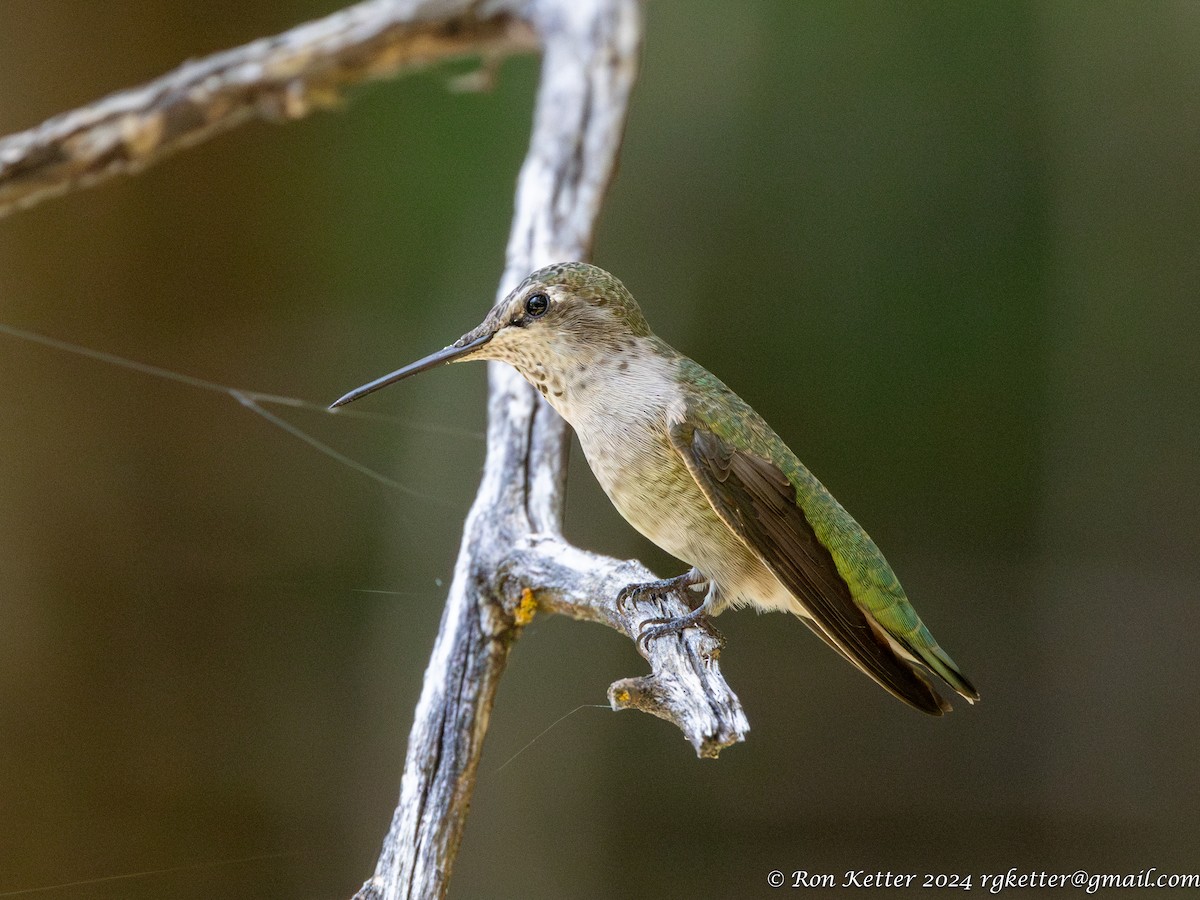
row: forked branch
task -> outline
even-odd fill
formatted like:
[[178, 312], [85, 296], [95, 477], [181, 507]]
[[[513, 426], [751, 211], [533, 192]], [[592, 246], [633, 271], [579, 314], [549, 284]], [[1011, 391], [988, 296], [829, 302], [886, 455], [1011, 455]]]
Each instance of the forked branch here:
[[[296, 117], [333, 101], [348, 85], [451, 56], [492, 56], [541, 46], [543, 65], [530, 148], [520, 174], [500, 297], [534, 269], [549, 263], [589, 257], [599, 211], [616, 162], [637, 71], [642, 33], [640, 0], [372, 0], [276, 36], [189, 64], [149, 84], [52, 119], [37, 128], [0, 140], [0, 215], [117, 173], [133, 172], [171, 152], [256, 117]], [[607, 625], [634, 639], [648, 617], [682, 615], [688, 608], [676, 597], [619, 611], [614, 600], [621, 586], [654, 578], [640, 564], [593, 555], [570, 545], [560, 536], [568, 427], [511, 368], [491, 363], [487, 459], [480, 489], [468, 515], [453, 578], [410, 734], [400, 798], [374, 874], [357, 895], [361, 900], [444, 897], [462, 832], [495, 693], [512, 644], [537, 608]], [[714, 640], [691, 630], [640, 648], [652, 672], [617, 682], [608, 690], [613, 709], [636, 708], [675, 723], [701, 756], [714, 757], [749, 731], [740, 703], [721, 675]]]

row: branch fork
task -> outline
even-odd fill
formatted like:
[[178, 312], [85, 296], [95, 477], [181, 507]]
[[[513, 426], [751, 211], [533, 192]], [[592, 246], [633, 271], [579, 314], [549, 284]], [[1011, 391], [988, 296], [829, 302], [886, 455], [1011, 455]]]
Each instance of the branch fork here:
[[[634, 709], [660, 717], [679, 728], [700, 757], [715, 758], [722, 749], [744, 739], [750, 728], [738, 699], [721, 676], [719, 664], [720, 644], [714, 636], [698, 628], [689, 628], [678, 634], [639, 643], [643, 627], [657, 619], [678, 617], [691, 611], [685, 600], [674, 593], [659, 595], [653, 600], [627, 604], [620, 610], [615, 599], [623, 586], [655, 580], [655, 576], [638, 562], [605, 557], [574, 547], [557, 535], [533, 534], [524, 539], [515, 549], [499, 581], [512, 620], [530, 595], [541, 609], [604, 624], [628, 636], [651, 667], [651, 674], [622, 679], [609, 686], [608, 697], [613, 710]], [[529, 583], [544, 585], [540, 588], [522, 587]]]
[[[497, 297], [503, 297], [532, 270], [554, 262], [588, 259], [600, 207], [614, 170], [639, 62], [642, 31], [641, 0], [368, 0], [286, 32], [184, 65], [156, 80], [51, 119], [35, 129], [0, 139], [0, 216], [120, 173], [134, 173], [174, 152], [253, 119], [294, 119], [335, 103], [346, 87], [445, 59], [476, 55], [487, 63], [540, 46], [543, 62], [530, 147], [518, 179], [513, 224]], [[466, 521], [457, 562], [410, 734], [399, 802], [373, 876], [355, 896], [361, 900], [405, 900], [444, 897], [465, 821], [492, 705], [509, 650], [536, 608], [606, 625], [628, 636], [649, 664], [651, 673], [619, 680], [607, 691], [612, 708], [648, 712], [676, 725], [701, 757], [714, 757], [725, 747], [744, 739], [749, 727], [738, 700], [721, 675], [717, 639], [697, 627], [649, 641], [637, 641], [647, 620], [687, 614], [685, 599], [671, 594], [618, 607], [617, 596], [625, 586], [656, 580], [644, 566], [576, 549], [560, 536], [569, 429], [512, 368], [490, 363], [488, 448], [482, 484]]]

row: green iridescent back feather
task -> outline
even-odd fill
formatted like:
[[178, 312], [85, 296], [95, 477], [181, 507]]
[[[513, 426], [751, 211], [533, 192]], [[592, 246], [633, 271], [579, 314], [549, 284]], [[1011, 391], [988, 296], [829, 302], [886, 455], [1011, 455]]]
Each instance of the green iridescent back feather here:
[[[937, 643], [914, 609], [888, 562], [868, 534], [788, 448], [784, 442], [749, 405], [711, 373], [687, 357], [678, 355], [683, 383], [695, 384], [698, 389], [689, 393], [688, 417], [729, 443], [773, 462], [795, 488], [797, 501], [817, 537], [829, 551], [841, 577], [847, 584], [856, 604], [900, 644], [964, 696], [975, 700], [979, 695], [946, 652]], [[675, 354], [664, 342], [663, 347]]]

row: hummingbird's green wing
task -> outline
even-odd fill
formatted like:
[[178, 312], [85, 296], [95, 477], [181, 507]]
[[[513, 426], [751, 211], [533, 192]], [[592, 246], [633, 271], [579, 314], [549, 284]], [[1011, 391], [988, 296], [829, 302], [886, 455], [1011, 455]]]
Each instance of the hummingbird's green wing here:
[[738, 449], [711, 429], [686, 421], [671, 428], [672, 443], [720, 518], [766, 565], [807, 610], [817, 634], [896, 697], [929, 714], [940, 715], [951, 708], [911, 663], [897, 654], [883, 634], [883, 626], [860, 607], [832, 557], [798, 503], [796, 486], [779, 467], [759, 454]]

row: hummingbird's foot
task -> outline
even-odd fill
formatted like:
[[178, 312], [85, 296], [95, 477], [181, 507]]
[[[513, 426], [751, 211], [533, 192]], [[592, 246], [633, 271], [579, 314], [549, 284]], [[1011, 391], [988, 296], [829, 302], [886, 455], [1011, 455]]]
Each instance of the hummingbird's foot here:
[[635, 605], [643, 600], [651, 600], [660, 595], [677, 592], [688, 602], [689, 607], [693, 607], [694, 594], [688, 589], [707, 580], [697, 569], [693, 568], [677, 577], [626, 586], [618, 593], [616, 604], [618, 611], [624, 615], [626, 608], [626, 604], [632, 601]]
[[647, 619], [642, 625], [637, 640], [638, 646], [646, 647], [649, 641], [672, 634], [677, 634], [694, 625], [699, 627], [716, 640], [719, 650], [725, 647], [726, 641], [723, 635], [715, 628], [707, 614], [707, 609], [703, 605], [682, 616], [672, 618], [668, 617]]

